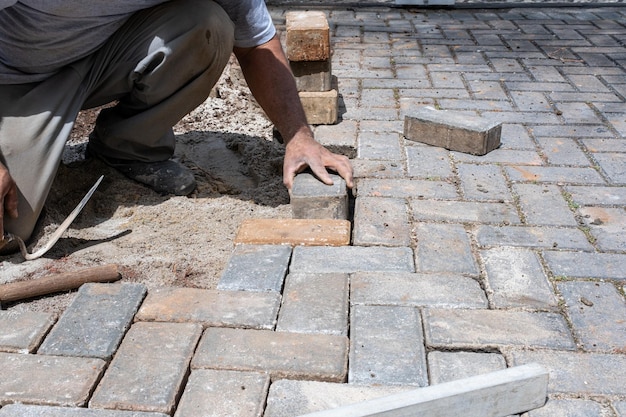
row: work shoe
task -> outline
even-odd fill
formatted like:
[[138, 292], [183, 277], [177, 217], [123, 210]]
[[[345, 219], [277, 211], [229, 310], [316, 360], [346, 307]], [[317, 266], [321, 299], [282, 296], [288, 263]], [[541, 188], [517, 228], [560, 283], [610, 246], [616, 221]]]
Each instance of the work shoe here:
[[196, 182], [193, 173], [179, 162], [172, 159], [155, 162], [147, 162], [117, 159], [104, 156], [96, 153], [88, 146], [87, 151], [88, 155], [96, 156], [106, 164], [114, 168], [127, 177], [143, 184], [161, 194], [171, 194], [181, 196], [189, 195], [196, 187]]

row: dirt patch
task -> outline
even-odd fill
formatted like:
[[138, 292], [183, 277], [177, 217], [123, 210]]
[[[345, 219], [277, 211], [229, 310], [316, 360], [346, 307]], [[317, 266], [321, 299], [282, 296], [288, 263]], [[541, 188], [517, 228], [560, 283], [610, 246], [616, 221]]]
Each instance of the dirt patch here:
[[[60, 167], [35, 236], [30, 247], [31, 252], [41, 246], [75, 206], [100, 175], [106, 176], [99, 188], [81, 214], [53, 249], [41, 259], [24, 263], [20, 255], [0, 257], [0, 283], [28, 279], [48, 274], [108, 263], [121, 265], [124, 281], [145, 283], [149, 288], [165, 286], [179, 286], [214, 289], [233, 249], [233, 239], [240, 224], [245, 218], [286, 218], [291, 216], [288, 193], [282, 183], [283, 146], [272, 140], [272, 126], [252, 97], [235, 62], [231, 61], [208, 100], [174, 127], [178, 139], [176, 157], [194, 171], [198, 184], [197, 190], [189, 197], [161, 196], [147, 188], [126, 178], [97, 160], [86, 160], [84, 155], [87, 139], [98, 109], [81, 113], [64, 154], [64, 162]], [[61, 294], [14, 304], [9, 308], [61, 312], [72, 299], [72, 294]]]

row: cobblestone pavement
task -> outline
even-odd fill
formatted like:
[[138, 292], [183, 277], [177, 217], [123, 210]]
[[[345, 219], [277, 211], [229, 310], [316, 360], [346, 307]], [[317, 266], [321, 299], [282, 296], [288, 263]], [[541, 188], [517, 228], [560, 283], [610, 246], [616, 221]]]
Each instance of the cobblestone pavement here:
[[[626, 416], [626, 138], [626, 7], [565, 9], [553, 8], [426, 10], [377, 7], [347, 8], [326, 8], [333, 34], [333, 67], [341, 97], [341, 123], [316, 128], [319, 140], [336, 149], [354, 153], [357, 182], [352, 247], [252, 247], [233, 252], [229, 270], [243, 260], [254, 266], [227, 290], [166, 289], [149, 293], [138, 283], [84, 285], [66, 312], [57, 321], [45, 314], [0, 312], [0, 416], [106, 417], [289, 416], [531, 362], [540, 363], [550, 371], [549, 402], [528, 416]], [[502, 146], [481, 158], [404, 140], [403, 119], [422, 105], [465, 113], [469, 117], [485, 117], [503, 122]], [[284, 8], [271, 6], [278, 26], [284, 25]], [[266, 279], [259, 289], [258, 276]]]

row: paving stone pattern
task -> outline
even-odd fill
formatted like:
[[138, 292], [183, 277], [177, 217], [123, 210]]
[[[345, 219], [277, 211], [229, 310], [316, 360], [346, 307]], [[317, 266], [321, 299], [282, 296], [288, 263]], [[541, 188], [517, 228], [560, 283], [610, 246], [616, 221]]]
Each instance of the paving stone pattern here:
[[[362, 7], [338, 3], [321, 8], [328, 17], [332, 40], [332, 65], [340, 96], [340, 123], [314, 127], [319, 140], [332, 149], [354, 158], [356, 186], [351, 246], [237, 245], [216, 289], [176, 288], [150, 289], [126, 282], [85, 286], [60, 316], [9, 310], [0, 311], [0, 417], [107, 417], [292, 416], [535, 361], [550, 370], [549, 403], [527, 416], [626, 416], [626, 240], [626, 7], [472, 9], [394, 8], [387, 3]], [[481, 156], [430, 146], [403, 138], [404, 119], [426, 106], [501, 123], [501, 147]], [[285, 13], [299, 6], [272, 1], [270, 9], [279, 29], [284, 29]]]

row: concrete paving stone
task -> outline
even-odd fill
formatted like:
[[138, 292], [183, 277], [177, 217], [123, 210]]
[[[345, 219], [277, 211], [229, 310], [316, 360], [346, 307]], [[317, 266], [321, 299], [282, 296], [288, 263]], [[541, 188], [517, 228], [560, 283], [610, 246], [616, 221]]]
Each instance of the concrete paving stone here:
[[293, 218], [300, 219], [342, 219], [344, 220], [348, 218], [348, 200], [346, 184], [345, 180], [337, 175], [331, 174], [332, 185], [327, 185], [318, 180], [314, 175], [307, 173], [301, 173], [295, 177], [293, 187], [290, 193], [290, 201], [292, 214]]
[[147, 289], [143, 284], [130, 283], [114, 284], [88, 283], [81, 286], [72, 302], [49, 333], [38, 350], [39, 354], [69, 356], [95, 357], [107, 360], [111, 358], [132, 322], [133, 318], [145, 296]]
[[329, 219], [258, 219], [246, 219], [241, 223], [234, 240], [234, 244], [267, 244], [271, 245], [280, 244], [293, 246], [297, 245], [316, 246], [344, 246], [350, 244], [351, 224], [349, 220]]
[[177, 322], [188, 322], [199, 323], [206, 327], [235, 327], [265, 329], [274, 329], [281, 301], [280, 294], [271, 292], [224, 291], [192, 288], [155, 288], [149, 292], [144, 302], [134, 318], [138, 321]]
[[594, 206], [609, 205], [621, 205], [626, 206], [626, 187], [613, 187], [591, 186], [566, 186], [565, 189], [571, 196], [574, 203], [581, 205], [590, 205]]
[[575, 140], [567, 138], [537, 138], [537, 140], [542, 149], [543, 153], [547, 158], [548, 163], [552, 165], [588, 166], [592, 165], [579, 145]]
[[[449, 98], [447, 99], [470, 100], [470, 96], [466, 89], [448, 89], [432, 90], [429, 86], [420, 84], [418, 86], [422, 88], [408, 87], [399, 90], [399, 96], [403, 99], [419, 99], [423, 100]], [[419, 101], [417, 102], [423, 105], [428, 105], [432, 103], [426, 102]]]
[[598, 184], [599, 185], [605, 185], [605, 182], [597, 171], [592, 168], [534, 166], [511, 166], [504, 168], [511, 181], [518, 182], [559, 183], [586, 185]]
[[357, 180], [356, 191], [357, 197], [377, 197], [406, 198], [411, 197], [431, 199], [458, 199], [458, 194], [455, 188], [451, 183], [443, 181], [438, 181], [411, 179], [375, 179], [365, 178]]
[[[540, 111], [547, 112], [554, 111], [544, 92], [538, 91], [516, 91], [511, 91], [511, 95], [518, 109], [523, 111], [542, 112]], [[512, 83], [507, 83], [507, 86], [511, 86]]]
[[482, 251], [480, 252], [484, 262], [486, 273], [486, 278], [490, 288], [493, 292], [491, 297], [494, 308], [513, 308], [511, 307], [542, 309], [554, 309], [558, 304], [549, 281], [535, 252], [525, 249], [503, 247]]
[[519, 204], [524, 215], [526, 224], [531, 225], [564, 226], [576, 227], [578, 223], [569, 207], [560, 190], [556, 185], [548, 184], [513, 184], [513, 192], [519, 197]]
[[623, 352], [626, 348], [626, 302], [621, 294], [617, 291], [616, 287], [609, 283], [584, 281], [580, 282], [574, 281], [570, 282], [557, 282], [557, 288], [564, 298], [570, 320], [575, 334], [585, 350], [590, 351], [608, 351]]
[[217, 286], [217, 290], [273, 292], [280, 292], [285, 278], [292, 250], [291, 246], [279, 245], [236, 245], [226, 267], [221, 276]]
[[514, 225], [520, 223], [516, 208], [511, 203], [479, 202], [445, 201], [424, 200], [410, 200], [410, 203], [414, 218], [419, 221], [448, 221], [458, 223], [492, 223], [510, 225]]
[[[456, 99], [441, 99], [436, 101], [438, 102], [440, 108], [444, 110], [465, 111], [472, 109], [477, 110], [489, 111], [491, 110], [512, 111], [514, 110], [512, 106], [509, 102], [489, 100], [478, 100]], [[413, 109], [418, 105], [427, 105], [432, 107], [435, 103], [426, 103], [422, 102], [407, 108], [407, 112], [401, 113], [402, 117], [410, 116]]]
[[510, 246], [536, 248], [554, 248], [591, 251], [594, 249], [583, 232], [577, 228], [569, 228], [537, 226], [501, 226], [479, 225], [476, 231], [476, 239], [480, 247], [501, 246]]
[[443, 179], [453, 177], [452, 164], [448, 151], [442, 148], [426, 145], [406, 146], [408, 177], [417, 177], [427, 179]]
[[290, 68], [296, 82], [296, 87], [299, 92], [306, 91], [328, 91], [332, 89], [332, 67], [330, 58], [317, 61], [289, 61]]
[[[624, 120], [623, 114], [617, 114], [605, 113], [603, 116], [607, 119], [609, 123], [618, 134], [622, 137], [626, 136], [626, 120]], [[616, 168], [618, 173], [621, 172], [623, 176], [623, 171], [619, 171], [619, 165], [611, 164], [612, 161], [609, 159], [610, 168], [613, 172]], [[626, 89], [623, 90], [626, 91]]]
[[409, 246], [411, 242], [408, 209], [408, 205], [405, 199], [376, 197], [361, 197], [356, 200], [354, 212], [353, 229], [353, 236], [352, 241], [354, 245], [361, 246]]
[[594, 401], [581, 399], [549, 399], [543, 407], [533, 410], [527, 413], [527, 417], [597, 417], [605, 415], [605, 411], [600, 403]]
[[40, 344], [42, 340], [54, 323], [56, 319], [55, 315], [43, 312], [25, 311], [10, 311], [0, 311], [0, 352], [19, 353], [33, 353]]
[[216, 370], [194, 370], [191, 374], [174, 415], [176, 417], [262, 417], [263, 409], [270, 383], [269, 375], [262, 373], [256, 373]]
[[519, 123], [503, 123], [502, 127], [501, 148], [504, 149], [518, 149], [535, 151], [536, 145], [530, 135], [527, 127]]
[[606, 174], [612, 184], [626, 184], [626, 153], [597, 153], [592, 156], [598, 163], [600, 167]]
[[[532, 130], [535, 137], [554, 137], [589, 138], [600, 138], [602, 137], [611, 138], [615, 137], [612, 131], [605, 124], [587, 125], [564, 125], [557, 122], [552, 124], [541, 124], [531, 125]], [[557, 94], [551, 94], [551, 98], [555, 101], [580, 101], [584, 102], [588, 101], [595, 102], [609, 101], [620, 102], [616, 95], [611, 94], [600, 97], [592, 94], [582, 97], [578, 97], [584, 93], [563, 93]], [[572, 94], [572, 96], [567, 96], [568, 94]]]
[[476, 376], [505, 369], [507, 368], [505, 359], [501, 354], [497, 353], [461, 352], [451, 352], [433, 351], [428, 353], [428, 361], [430, 384], [438, 384]]
[[[626, 139], [600, 138], [598, 139], [582, 139], [581, 141], [585, 147], [588, 151], [593, 153], [604, 152], [626, 152]], [[623, 111], [626, 112], [626, 107]]]
[[369, 305], [380, 305], [426, 307], [449, 308], [487, 308], [487, 300], [484, 293], [479, 284], [475, 279], [455, 274], [434, 274], [391, 272], [356, 272], [351, 279], [351, 291], [350, 302], [354, 305], [364, 304]]
[[328, 91], [302, 91], [298, 92], [299, 97], [308, 123], [313, 125], [320, 124], [335, 124], [338, 120], [338, 93], [337, 89], [332, 89]]
[[594, 236], [596, 245], [601, 251], [623, 251], [626, 247], [626, 211], [622, 208], [594, 207], [582, 207], [579, 211], [585, 224], [589, 227], [590, 233]]
[[575, 344], [571, 336], [565, 320], [561, 315], [552, 313], [517, 311], [495, 310], [443, 309], [429, 309], [424, 310], [424, 324], [427, 346], [437, 348], [483, 349], [484, 348], [511, 345], [509, 346], [541, 347], [554, 349], [571, 350], [575, 349]]
[[321, 11], [292, 11], [285, 14], [286, 38], [285, 48], [287, 57], [290, 61], [317, 61], [329, 59], [331, 55], [330, 50], [330, 30], [328, 21], [325, 13]]
[[202, 369], [213, 369], [258, 372], [268, 372], [273, 380], [281, 378], [315, 380], [331, 382], [344, 382], [347, 375], [349, 339], [345, 336], [314, 334], [219, 328], [209, 328], [204, 333], [191, 364], [193, 370]]
[[93, 388], [97, 382], [106, 365], [103, 360], [95, 358], [84, 358], [8, 353], [0, 353], [0, 368], [6, 377], [0, 379], [0, 406], [15, 403], [25, 403], [37, 405], [55, 405], [71, 407], [80, 407], [85, 405]]
[[470, 90], [474, 97], [478, 99], [504, 100], [508, 99], [508, 97], [502, 86], [500, 82], [492, 81], [488, 81], [470, 80], [468, 82]]
[[618, 417], [626, 417], [626, 401], [617, 401], [619, 402], [615, 402], [613, 405], [618, 415]]
[[335, 125], [319, 125], [314, 128], [315, 136], [316, 140], [332, 152], [344, 155], [351, 159], [356, 157], [357, 139], [357, 122], [350, 120], [343, 120]]
[[352, 307], [351, 316], [351, 335], [348, 383], [375, 385], [408, 385], [427, 386], [428, 382], [426, 359], [421, 319], [419, 310], [413, 307], [397, 306], [373, 306], [357, 305]]
[[97, 408], [152, 412], [171, 414], [174, 409], [184, 382], [187, 376], [189, 364], [202, 331], [202, 325], [189, 323], [155, 323], [137, 322], [131, 327], [95, 391], [89, 403], [90, 407]]
[[352, 161], [354, 178], [358, 179], [361, 178], [401, 178], [405, 176], [403, 162], [370, 160], [357, 160], [359, 159]]
[[465, 199], [469, 200], [484, 201], [491, 200], [512, 201], [513, 199], [507, 185], [506, 180], [499, 166], [491, 165], [457, 164], [457, 171], [461, 181], [460, 185]]
[[622, 254], [583, 252], [568, 252], [544, 251], [543, 255], [548, 267], [555, 276], [574, 278], [589, 278], [626, 279], [626, 255]]
[[510, 351], [512, 366], [518, 366], [531, 363], [537, 363], [545, 367], [549, 372], [548, 394], [566, 394], [570, 396], [582, 396], [607, 395], [622, 396], [626, 394], [626, 384], [624, 384], [624, 369], [626, 369], [626, 355], [618, 354], [586, 353], [547, 350], [525, 351]]
[[20, 404], [11, 404], [0, 409], [0, 417], [168, 417], [168, 414], [158, 413], [151, 413], [111, 410], [102, 410], [83, 408], [57, 407], [53, 406], [44, 406]]
[[387, 386], [368, 386], [353, 384], [341, 384], [324, 382], [310, 381], [279, 380], [271, 383], [264, 417], [292, 417], [320, 411], [329, 410], [343, 406], [362, 402], [415, 389], [415, 387]]
[[415, 251], [416, 267], [417, 272], [447, 272], [471, 275], [477, 276], [480, 272], [472, 251], [470, 238], [463, 225], [457, 224], [444, 224], [420, 223], [415, 226], [416, 231], [417, 247]]
[[349, 276], [345, 274], [312, 274], [292, 273], [287, 276], [283, 296], [283, 301], [275, 330], [279, 331], [305, 333], [316, 333], [348, 336], [349, 286]]
[[368, 132], [361, 132], [358, 137], [358, 150], [357, 157], [362, 159], [383, 160], [388, 160], [397, 161], [403, 159], [403, 153], [400, 144], [400, 135], [396, 133]]
[[402, 134], [403, 130], [403, 123], [401, 120], [389, 121], [370, 121], [364, 120], [359, 123], [359, 132], [392, 132]]
[[363, 105], [358, 105], [355, 107], [347, 107], [345, 112], [341, 115], [343, 119], [361, 120], [380, 121], [392, 121], [398, 119], [398, 109], [394, 107], [378, 107]]
[[[600, 124], [604, 122], [596, 113], [588, 103], [570, 102], [560, 102], [555, 105], [557, 109], [559, 116], [561, 116], [566, 124], [586, 123], [591, 124]], [[568, 165], [576, 165], [571, 163]]]
[[344, 247], [298, 247], [294, 248], [293, 258], [290, 267], [290, 272], [319, 273], [351, 273], [359, 271], [382, 271], [415, 272], [413, 257], [413, 251], [407, 247], [376, 247], [346, 246]]

